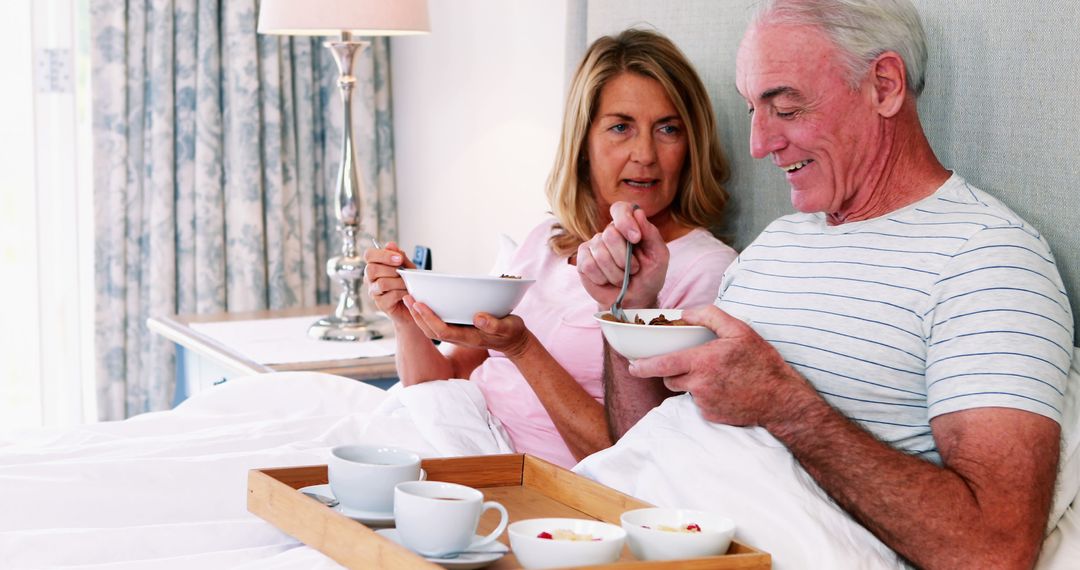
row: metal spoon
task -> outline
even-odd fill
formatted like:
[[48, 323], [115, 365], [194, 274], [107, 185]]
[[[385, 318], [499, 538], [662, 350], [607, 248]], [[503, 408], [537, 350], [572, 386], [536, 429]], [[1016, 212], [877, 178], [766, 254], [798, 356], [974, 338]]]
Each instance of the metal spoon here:
[[629, 322], [625, 314], [621, 307], [621, 303], [627, 291], [630, 278], [633, 244], [627, 239], [626, 246], [626, 257], [624, 271], [624, 277], [620, 291], [613, 304], [610, 311], [613, 316], [621, 322]]
[[340, 503], [337, 499], [311, 492], [304, 491], [303, 494], [319, 502], [328, 507], [334, 507]]

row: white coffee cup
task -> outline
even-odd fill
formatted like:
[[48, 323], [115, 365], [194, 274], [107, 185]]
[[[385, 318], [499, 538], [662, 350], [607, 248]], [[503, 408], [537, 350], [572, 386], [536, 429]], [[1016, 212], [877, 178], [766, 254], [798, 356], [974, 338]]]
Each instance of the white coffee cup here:
[[331, 490], [344, 507], [352, 510], [383, 513], [391, 513], [393, 506], [395, 485], [401, 482], [419, 480], [421, 471], [419, 454], [404, 449], [374, 445], [343, 445], [332, 448], [328, 464], [328, 477]]
[[[504, 531], [508, 522], [508, 513], [503, 505], [494, 501], [484, 501], [481, 491], [459, 484], [435, 481], [400, 482], [394, 490], [394, 515], [398, 534], [403, 544], [410, 549], [425, 556], [442, 557], [468, 550], [476, 550], [494, 542]], [[498, 510], [501, 514], [501, 519], [495, 530], [483, 538], [473, 541], [481, 515], [488, 509]]]

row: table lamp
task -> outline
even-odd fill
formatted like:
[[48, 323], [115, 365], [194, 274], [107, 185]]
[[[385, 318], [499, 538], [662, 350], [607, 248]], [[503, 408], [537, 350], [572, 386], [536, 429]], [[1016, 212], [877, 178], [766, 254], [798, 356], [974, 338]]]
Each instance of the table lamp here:
[[317, 321], [308, 329], [309, 336], [326, 340], [361, 341], [381, 338], [387, 321], [364, 307], [371, 301], [361, 298], [360, 291], [365, 266], [358, 247], [360, 208], [358, 196], [359, 186], [351, 130], [351, 96], [355, 78], [352, 74], [354, 57], [371, 42], [354, 40], [354, 36], [383, 36], [427, 33], [430, 29], [426, 0], [262, 0], [259, 11], [258, 32], [262, 34], [332, 36], [339, 38], [323, 43], [331, 51], [339, 68], [338, 84], [344, 108], [342, 151], [336, 186], [336, 213], [342, 238], [342, 253], [327, 261], [327, 274], [342, 283], [342, 290], [334, 313]]

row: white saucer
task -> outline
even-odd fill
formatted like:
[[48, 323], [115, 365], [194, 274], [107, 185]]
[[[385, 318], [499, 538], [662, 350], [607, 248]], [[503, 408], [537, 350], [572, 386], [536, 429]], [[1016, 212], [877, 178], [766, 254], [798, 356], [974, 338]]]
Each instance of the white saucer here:
[[[509, 551], [509, 547], [497, 541], [477, 549], [483, 552], [472, 552], [460, 555], [454, 558], [423, 557], [428, 561], [439, 565], [445, 568], [455, 570], [467, 570], [481, 568], [490, 564], [501, 558]], [[393, 528], [378, 529], [374, 532], [398, 544], [402, 544], [397, 529]], [[483, 538], [481, 535], [475, 535], [474, 540]]]
[[[358, 510], [349, 508], [339, 503], [338, 505], [329, 508], [368, 526], [386, 527], [394, 525], [394, 515], [392, 510], [387, 512]], [[336, 498], [329, 484], [307, 486], [297, 490], [301, 492], [309, 492], [331, 498]], [[425, 480], [427, 475], [425, 470], [421, 469], [420, 480]]]

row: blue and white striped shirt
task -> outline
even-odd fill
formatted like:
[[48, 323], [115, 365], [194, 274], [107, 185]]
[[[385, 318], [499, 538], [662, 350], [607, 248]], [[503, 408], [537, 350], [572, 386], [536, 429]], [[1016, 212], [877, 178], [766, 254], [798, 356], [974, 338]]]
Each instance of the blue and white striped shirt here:
[[954, 174], [935, 194], [886, 216], [829, 227], [823, 214], [793, 214], [772, 222], [726, 271], [716, 305], [747, 321], [832, 405], [885, 443], [940, 463], [929, 425], [930, 418], [959, 410], [993, 406], [1023, 409], [1061, 421], [1064, 388], [1071, 357], [1073, 322], [1065, 290], [1047, 243], [1035, 229], [997, 200]]

